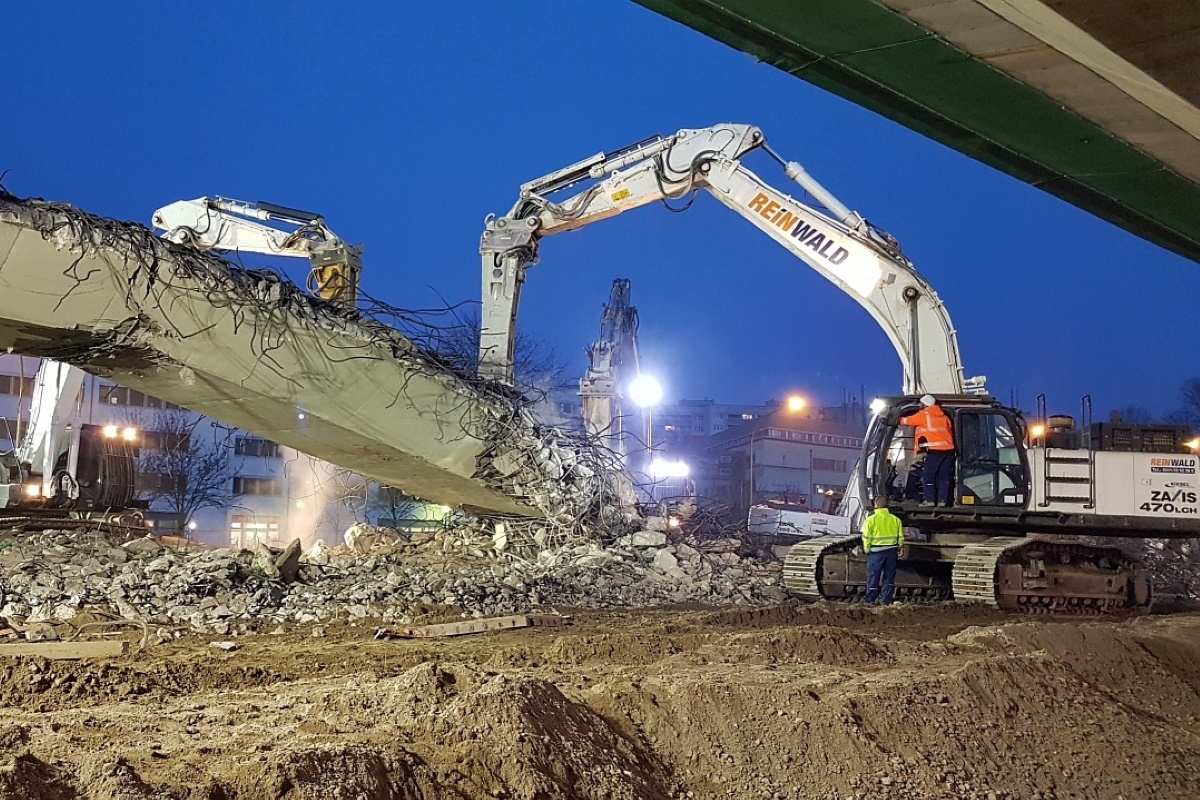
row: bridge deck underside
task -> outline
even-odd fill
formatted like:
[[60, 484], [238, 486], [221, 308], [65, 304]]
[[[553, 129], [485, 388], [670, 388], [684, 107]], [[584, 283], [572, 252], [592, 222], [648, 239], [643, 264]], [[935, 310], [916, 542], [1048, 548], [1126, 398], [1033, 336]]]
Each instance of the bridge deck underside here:
[[1047, 5], [1071, 23], [1098, 41], [1086, 43], [1109, 63], [1117, 56], [1168, 87], [1165, 92], [1107, 80], [1105, 69], [1078, 61], [1010, 23], [976, 0], [669, 0], [635, 1], [806, 81], [837, 94], [1193, 260], [1200, 258], [1200, 137], [1196, 137], [1200, 15], [1193, 0], [1061, 0]]

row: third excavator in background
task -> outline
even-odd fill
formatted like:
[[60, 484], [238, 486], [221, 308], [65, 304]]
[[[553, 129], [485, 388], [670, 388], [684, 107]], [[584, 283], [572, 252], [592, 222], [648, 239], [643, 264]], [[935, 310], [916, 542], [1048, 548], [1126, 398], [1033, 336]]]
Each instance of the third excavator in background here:
[[[521, 186], [517, 202], [505, 216], [488, 218], [481, 242], [483, 312], [481, 338], [481, 373], [509, 383], [518, 302], [527, 267], [537, 261], [541, 240], [656, 201], [680, 201], [703, 189], [847, 293], [870, 313], [896, 349], [903, 367], [902, 394], [874, 402], [862, 452], [839, 511], [856, 529], [877, 496], [887, 497], [906, 526], [907, 543], [896, 583], [901, 597], [976, 601], [1017, 612], [1082, 614], [1124, 613], [1149, 606], [1151, 589], [1143, 564], [1116, 547], [1096, 543], [1106, 537], [1163, 538], [1200, 536], [1196, 441], [1185, 442], [1185, 431], [1164, 426], [1085, 425], [1081, 431], [1060, 430], [1053, 436], [1027, 426], [1022, 414], [987, 395], [983, 378], [965, 378], [954, 327], [943, 303], [890, 236], [841, 203], [798, 164], [784, 160], [768, 147], [762, 130], [749, 124], [724, 124], [651, 138], [612, 152], [602, 152]], [[919, 397], [932, 393], [952, 422], [955, 441], [953, 504], [932, 509], [904, 499], [905, 477], [919, 453], [912, 429], [899, 421], [920, 408]], [[786, 559], [784, 581], [791, 591], [805, 598], [855, 598], [866, 586], [866, 561], [853, 534], [818, 537], [794, 546]], [[765, 153], [814, 199], [810, 206], [771, 187], [741, 163], [754, 150]]]
[[627, 449], [627, 418], [631, 409], [626, 408], [623, 385], [639, 372], [638, 327], [637, 309], [631, 304], [631, 285], [628, 279], [620, 278], [613, 281], [608, 302], [603, 307], [598, 338], [587, 349], [589, 366], [579, 385], [585, 431], [615, 452], [624, 455]]

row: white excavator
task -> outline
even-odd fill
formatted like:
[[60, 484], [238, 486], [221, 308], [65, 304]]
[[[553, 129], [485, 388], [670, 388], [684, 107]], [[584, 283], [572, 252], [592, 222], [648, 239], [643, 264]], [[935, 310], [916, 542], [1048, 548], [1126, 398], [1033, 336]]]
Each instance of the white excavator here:
[[[613, 152], [600, 153], [521, 186], [518, 201], [505, 216], [487, 218], [481, 242], [483, 315], [480, 348], [481, 375], [509, 384], [517, 309], [527, 267], [537, 261], [541, 240], [653, 202], [687, 201], [699, 190], [706, 191], [854, 298], [881, 326], [901, 359], [902, 394], [874, 401], [862, 452], [839, 510], [855, 531], [876, 497], [887, 497], [906, 524], [907, 543], [896, 583], [901, 598], [976, 601], [1018, 612], [1072, 614], [1122, 614], [1149, 606], [1150, 584], [1142, 564], [1115, 547], [1094, 544], [1096, 537], [1166, 538], [1199, 536], [1196, 440], [1185, 443], [1185, 431], [1162, 426], [1105, 434], [1099, 425], [1052, 441], [987, 394], [983, 377], [966, 378], [953, 325], [943, 303], [890, 236], [841, 203], [800, 166], [773, 153], [759, 127], [740, 124], [725, 124], [650, 138]], [[934, 395], [952, 421], [957, 444], [953, 506], [929, 509], [906, 499], [907, 477], [919, 455], [911, 428], [900, 424], [926, 394]], [[804, 598], [855, 598], [865, 590], [866, 564], [855, 534], [819, 536], [792, 547], [785, 564], [785, 585]], [[815, 200], [812, 206], [774, 189], [741, 163], [752, 151], [762, 151]]]
[[[72, 424], [72, 410], [82, 385], [84, 372], [68, 364], [43, 358], [32, 384], [29, 424], [11, 452], [0, 455], [0, 509], [4, 514], [44, 512], [113, 512], [145, 505], [135, 500], [141, 433], [133, 426]], [[151, 222], [170, 240], [195, 249], [306, 258], [311, 264], [307, 282], [310, 293], [332, 303], [351, 307], [356, 304], [362, 252], [335, 235], [318, 214], [266, 203], [207, 197], [175, 202], [154, 212]]]
[[[307, 258], [311, 264], [306, 287], [313, 295], [334, 303], [353, 306], [357, 301], [362, 251], [337, 237], [319, 214], [263, 202], [249, 202], [218, 197], [176, 201], [155, 211], [151, 223], [168, 240], [203, 251], [239, 252], [278, 256]], [[266, 224], [285, 225], [286, 230]]]
[[139, 431], [132, 426], [72, 424], [73, 411], [83, 383], [83, 371], [66, 363], [43, 359], [32, 382], [29, 420], [12, 451], [0, 455], [0, 516], [77, 513], [88, 514], [128, 510], [136, 507], [137, 461], [140, 449]]

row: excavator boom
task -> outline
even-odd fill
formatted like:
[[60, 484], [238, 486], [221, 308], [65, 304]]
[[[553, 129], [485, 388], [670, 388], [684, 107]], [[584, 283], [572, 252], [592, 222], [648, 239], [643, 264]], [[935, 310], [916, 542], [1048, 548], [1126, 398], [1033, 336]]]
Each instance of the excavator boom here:
[[[846, 207], [795, 162], [785, 162], [766, 147], [766, 138], [757, 127], [731, 123], [654, 138], [611, 153], [602, 153], [523, 185], [517, 202], [506, 216], [488, 219], [481, 243], [483, 275], [483, 327], [481, 333], [481, 373], [495, 379], [510, 383], [512, 349], [517, 310], [526, 267], [536, 261], [541, 238], [577, 228], [653, 202], [689, 202], [694, 191], [706, 191], [843, 290], [867, 310], [885, 332], [901, 359], [905, 392], [956, 394], [982, 390], [983, 378], [964, 379], [955, 330], [940, 299], [900, 250], [894, 239]], [[786, 176], [810, 193], [825, 210], [805, 204], [775, 189], [741, 164], [743, 156], [760, 149], [782, 164]], [[558, 195], [570, 189], [576, 193], [564, 198]]]

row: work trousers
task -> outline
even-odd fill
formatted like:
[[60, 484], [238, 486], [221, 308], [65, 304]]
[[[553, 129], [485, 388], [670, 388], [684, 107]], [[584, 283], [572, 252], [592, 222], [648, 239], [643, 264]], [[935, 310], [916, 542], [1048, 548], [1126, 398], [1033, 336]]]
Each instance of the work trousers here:
[[955, 454], [953, 450], [941, 451], [929, 450], [924, 461], [922, 478], [925, 500], [934, 504], [949, 506], [953, 504], [953, 494], [952, 483]]
[[867, 586], [863, 602], [873, 605], [877, 597], [880, 604], [887, 605], [893, 603], [898, 557], [898, 548], [874, 549], [868, 553], [868, 565]]

